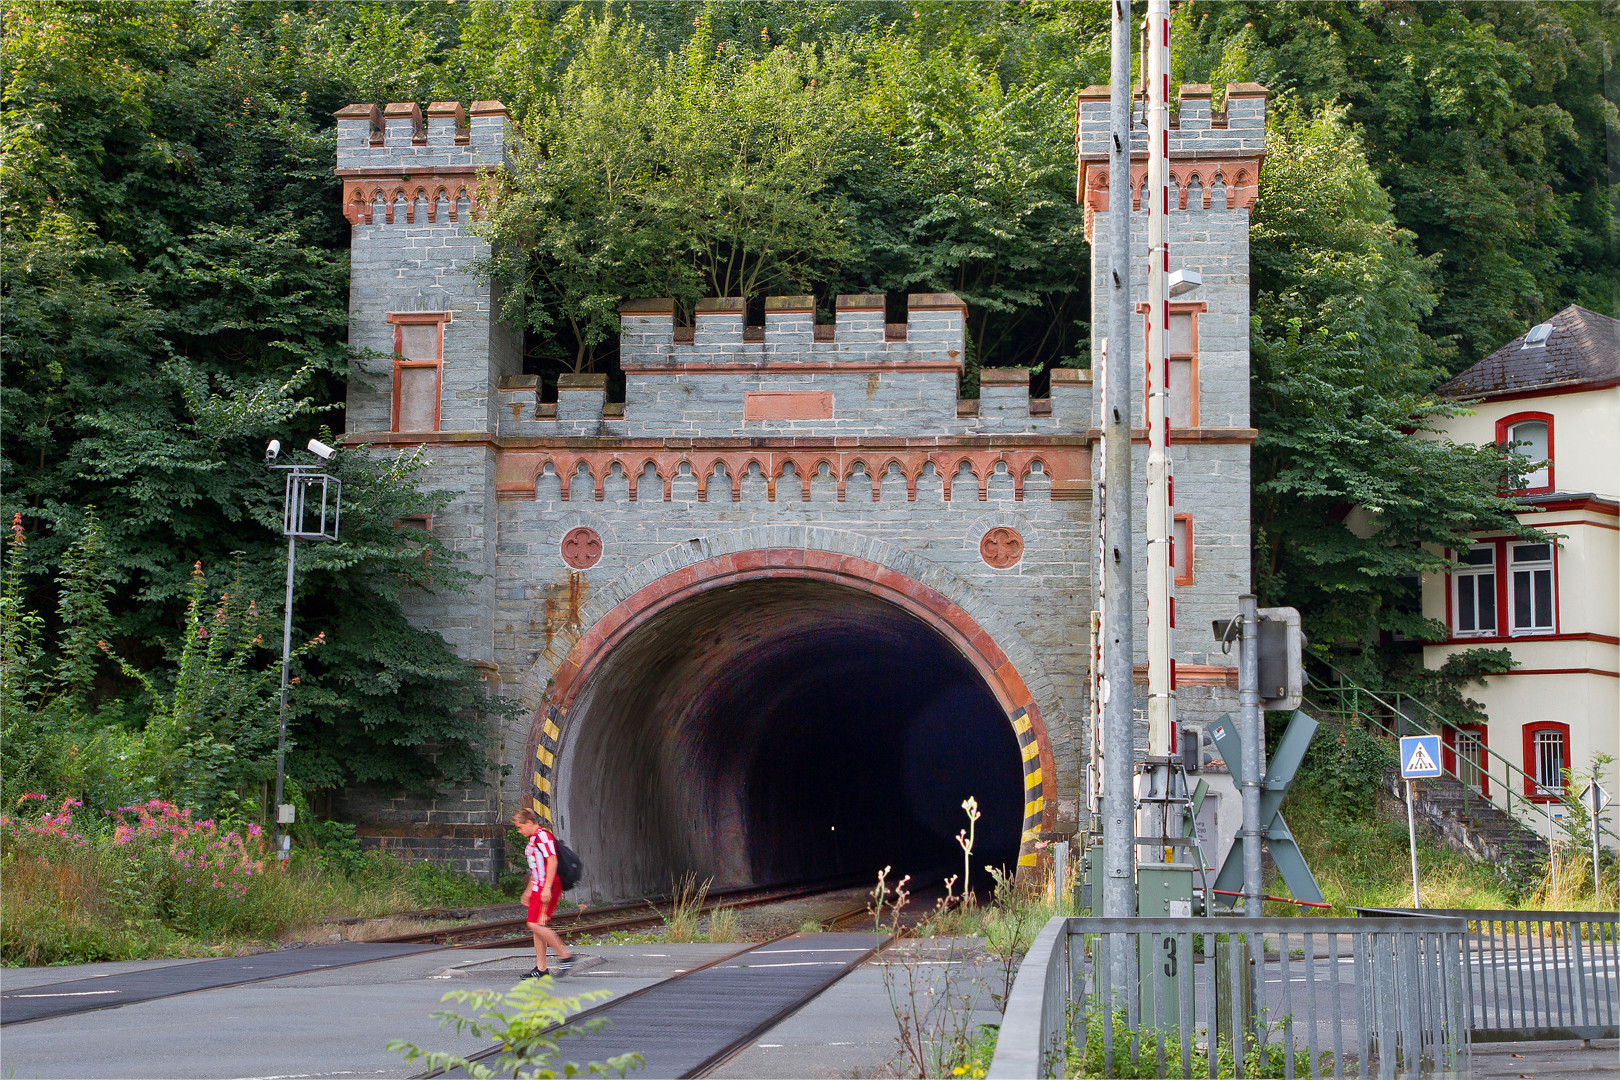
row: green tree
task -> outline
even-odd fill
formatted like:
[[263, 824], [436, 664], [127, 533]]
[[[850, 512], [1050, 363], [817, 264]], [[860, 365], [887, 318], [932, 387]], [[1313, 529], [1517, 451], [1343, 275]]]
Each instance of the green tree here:
[[[449, 4], [21, 2], [6, 3], [0, 48], [5, 152], [0, 162], [0, 294], [7, 316], [0, 328], [0, 504], [31, 530], [11, 586], [44, 613], [36, 640], [46, 659], [69, 664], [89, 715], [124, 702], [156, 701], [104, 664], [92, 681], [78, 638], [63, 638], [73, 548], [86, 508], [96, 507], [101, 539], [95, 565], [110, 626], [96, 631], [165, 695], [179, 659], [164, 647], [191, 594], [190, 566], [236, 564], [248, 594], [279, 598], [285, 545], [279, 539], [281, 479], [259, 464], [266, 438], [300, 446], [341, 403], [347, 367], [348, 226], [339, 213], [332, 174], [334, 108], [384, 91], [415, 96], [441, 79], [458, 21]], [[433, 510], [437, 498], [417, 490], [413, 471], [354, 457], [344, 540], [312, 560], [299, 582], [298, 638], [325, 632], [345, 643], [307, 661], [302, 688], [321, 708], [295, 717], [294, 774], [332, 785], [368, 778], [420, 785], [467, 773], [482, 756], [487, 698], [472, 666], [406, 622], [396, 596], [401, 565], [413, 564], [421, 587], [455, 586], [454, 555], [429, 536], [419, 543], [393, 527], [402, 517]], [[403, 691], [381, 710], [387, 672], [396, 672]], [[143, 704], [115, 713], [139, 727]]]
[[1085, 365], [1086, 304], [1089, 258], [1082, 211], [1074, 197], [1072, 115], [1074, 87], [1051, 83], [1007, 84], [993, 63], [981, 63], [967, 47], [927, 50], [915, 40], [892, 34], [874, 42], [865, 57], [867, 84], [856, 158], [841, 177], [857, 254], [847, 262], [837, 280], [842, 288], [890, 292], [955, 291], [969, 306], [969, 367]]
[[1348, 122], [1359, 127], [1374, 176], [1391, 195], [1393, 220], [1414, 235], [1417, 253], [1431, 257], [1435, 299], [1421, 326], [1432, 338], [1458, 344], [1448, 369], [1459, 370], [1571, 301], [1620, 315], [1620, 252], [1613, 229], [1616, 206], [1609, 147], [1620, 132], [1620, 112], [1614, 100], [1612, 59], [1620, 42], [1620, 6], [1613, 0], [1584, 3], [1448, 2], [1374, 5], [1226, 2], [1196, 4], [1197, 43], [1187, 73], [1213, 72], [1224, 55], [1243, 62], [1224, 71], [1294, 95], [1313, 114], [1327, 105], [1344, 105]]
[[1512, 514], [1516, 502], [1498, 494], [1501, 479], [1524, 465], [1494, 446], [1472, 448], [1421, 434], [1433, 419], [1461, 411], [1428, 392], [1440, 376], [1437, 349], [1419, 327], [1435, 301], [1430, 281], [1432, 261], [1417, 254], [1415, 238], [1394, 223], [1389, 202], [1366, 160], [1358, 133], [1338, 109], [1324, 109], [1313, 119], [1284, 101], [1269, 124], [1267, 157], [1251, 228], [1254, 286], [1252, 409], [1255, 424], [1253, 516], [1256, 590], [1267, 600], [1300, 606], [1313, 642], [1325, 649], [1358, 653], [1387, 630], [1431, 638], [1443, 629], [1422, 619], [1415, 605], [1416, 575], [1450, 568], [1445, 549], [1466, 549], [1471, 531], [1490, 528], [1525, 534]]
[[607, 17], [588, 25], [555, 90], [531, 108], [509, 186], [487, 225], [510, 322], [542, 334], [544, 355], [570, 371], [596, 370], [617, 333], [619, 303], [629, 296], [672, 295], [688, 304], [704, 295], [753, 297], [812, 289], [847, 252], [836, 201], [827, 188], [843, 154], [848, 63], [812, 48], [780, 48], [753, 55], [712, 39], [705, 7], [697, 30], [677, 53], [654, 57], [644, 28]]

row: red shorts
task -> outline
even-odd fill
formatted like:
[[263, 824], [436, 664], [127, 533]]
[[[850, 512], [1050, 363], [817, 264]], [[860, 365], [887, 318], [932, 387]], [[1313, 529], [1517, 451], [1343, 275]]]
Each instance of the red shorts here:
[[560, 899], [560, 890], [553, 888], [531, 889], [528, 902], [527, 923], [537, 923], [548, 920], [555, 913]]

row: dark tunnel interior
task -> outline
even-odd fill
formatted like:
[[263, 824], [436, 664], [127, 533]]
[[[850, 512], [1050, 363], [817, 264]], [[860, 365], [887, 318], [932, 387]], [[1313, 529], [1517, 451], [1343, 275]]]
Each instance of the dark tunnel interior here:
[[972, 665], [938, 632], [901, 608], [863, 592], [809, 579], [772, 579], [727, 586], [680, 602], [636, 629], [604, 658], [570, 707], [563, 734], [557, 793], [560, 828], [587, 864], [586, 893], [597, 900], [661, 894], [689, 870], [721, 887], [772, 883], [894, 868], [891, 878], [962, 863], [956, 833], [968, 823], [960, 803], [972, 794], [979, 804], [975, 866], [1015, 865], [1023, 811], [1020, 754], [1005, 713]]

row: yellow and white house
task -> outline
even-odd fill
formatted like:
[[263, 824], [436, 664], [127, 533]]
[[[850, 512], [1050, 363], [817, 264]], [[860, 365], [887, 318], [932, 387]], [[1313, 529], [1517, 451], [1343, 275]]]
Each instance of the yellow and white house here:
[[[1428, 576], [1423, 583], [1423, 612], [1450, 627], [1448, 639], [1424, 647], [1425, 665], [1438, 668], [1452, 654], [1472, 647], [1509, 648], [1517, 666], [1467, 691], [1486, 708], [1488, 724], [1447, 735], [1446, 764], [1479, 791], [1544, 829], [1549, 822], [1533, 808], [1553, 802], [1565, 769], [1588, 770], [1595, 753], [1620, 756], [1620, 321], [1572, 305], [1492, 353], [1438, 388], [1448, 398], [1474, 402], [1471, 414], [1438, 420], [1439, 433], [1460, 444], [1516, 443], [1518, 451], [1541, 464], [1527, 479], [1518, 520], [1554, 535], [1556, 543], [1526, 542], [1497, 533], [1478, 533], [1455, 573]], [[1525, 771], [1511, 780], [1500, 766], [1492, 768], [1485, 747]], [[1611, 793], [1617, 789], [1612, 766], [1602, 781]], [[1516, 799], [1492, 787], [1513, 785]]]

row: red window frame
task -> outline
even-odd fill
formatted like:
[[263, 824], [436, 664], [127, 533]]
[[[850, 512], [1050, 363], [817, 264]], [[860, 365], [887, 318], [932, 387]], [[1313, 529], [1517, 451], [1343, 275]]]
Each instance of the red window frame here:
[[1545, 422], [1547, 430], [1547, 448], [1546, 457], [1547, 481], [1546, 485], [1516, 489], [1512, 494], [1532, 494], [1549, 493], [1555, 490], [1556, 485], [1554, 469], [1555, 458], [1554, 441], [1554, 418], [1549, 412], [1527, 411], [1513, 414], [1500, 419], [1495, 423], [1496, 442], [1500, 445], [1505, 445], [1510, 439], [1510, 429], [1520, 423], [1530, 421]]
[[[406, 516], [395, 523], [396, 529], [403, 530], [408, 529], [421, 531], [424, 535], [432, 533], [434, 516], [430, 514], [415, 514]], [[431, 549], [424, 544], [420, 557], [424, 563], [429, 562], [431, 555]]]
[[1531, 801], [1547, 803], [1561, 801], [1561, 795], [1542, 793], [1535, 772], [1535, 734], [1542, 731], [1557, 731], [1563, 734], [1559, 786], [1563, 786], [1562, 777], [1571, 767], [1571, 751], [1570, 724], [1553, 721], [1538, 721], [1523, 725], [1523, 765], [1525, 776], [1526, 795]]
[[1195, 571], [1193, 555], [1195, 548], [1193, 515], [1189, 513], [1175, 513], [1173, 517], [1173, 527], [1171, 540], [1173, 552], [1177, 545], [1176, 526], [1185, 521], [1186, 537], [1180, 565], [1175, 571], [1174, 586], [1193, 586]]
[[[1190, 315], [1190, 353], [1170, 353], [1167, 346], [1167, 368], [1169, 360], [1188, 360], [1190, 365], [1188, 411], [1189, 427], [1196, 428], [1200, 426], [1200, 395], [1198, 317], [1207, 310], [1207, 302], [1167, 302], [1167, 315]], [[1144, 343], [1151, 323], [1146, 317], [1149, 313], [1149, 306], [1144, 303], [1137, 303], [1137, 311], [1144, 315]], [[1144, 347], [1144, 393], [1147, 383], [1146, 356]]]
[[[1461, 780], [1462, 772], [1458, 767], [1461, 763], [1456, 748], [1456, 739], [1459, 729], [1447, 725], [1442, 732], [1443, 747], [1442, 752], [1444, 769]], [[1488, 726], [1481, 724], [1460, 725], [1460, 730], [1468, 732], [1477, 738], [1483, 751], [1489, 749]], [[1479, 764], [1480, 781], [1479, 794], [1484, 797], [1490, 797], [1490, 776], [1488, 768], [1488, 760]]]
[[[1512, 544], [1532, 542], [1506, 538], [1493, 538], [1479, 541], [1475, 546], [1492, 545], [1494, 553], [1496, 614], [1496, 630], [1494, 634], [1466, 632], [1460, 637], [1455, 625], [1456, 575], [1449, 571], [1445, 576], [1445, 621], [1448, 632], [1448, 641], [1476, 643], [1487, 642], [1504, 642], [1561, 635], [1560, 544], [1551, 541], [1553, 623], [1551, 630], [1535, 629], [1515, 632], [1512, 622], [1512, 604], [1509, 551]], [[1456, 553], [1448, 548], [1447, 557], [1454, 557]]]
[[[433, 368], [435, 372], [435, 386], [433, 431], [440, 430], [442, 416], [444, 327], [451, 319], [450, 312], [395, 312], [387, 314], [387, 322], [394, 327], [394, 358], [392, 376], [391, 411], [390, 431], [399, 432], [400, 410], [401, 368]], [[431, 361], [411, 360], [402, 356], [403, 326], [436, 324], [438, 328], [436, 358]]]

